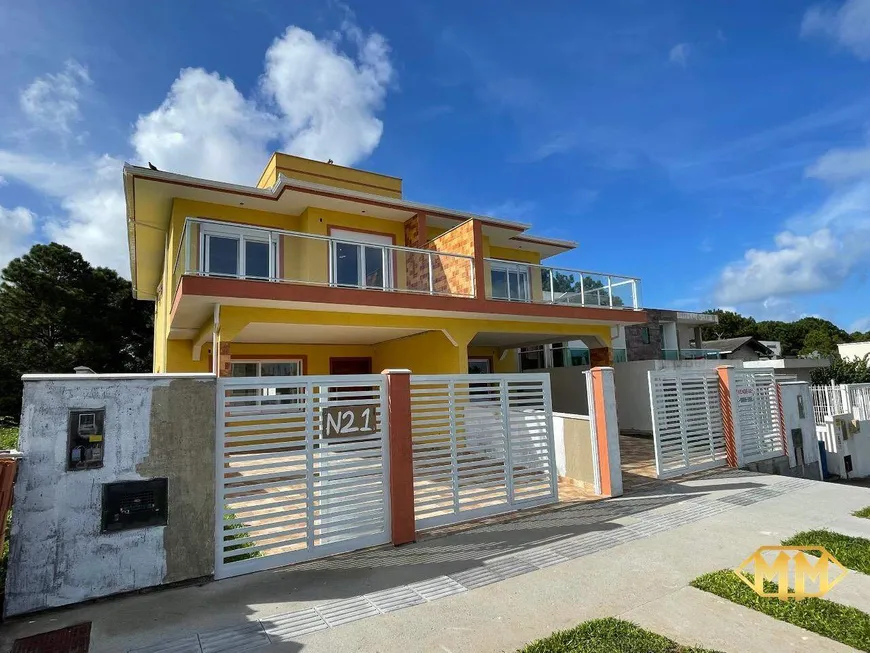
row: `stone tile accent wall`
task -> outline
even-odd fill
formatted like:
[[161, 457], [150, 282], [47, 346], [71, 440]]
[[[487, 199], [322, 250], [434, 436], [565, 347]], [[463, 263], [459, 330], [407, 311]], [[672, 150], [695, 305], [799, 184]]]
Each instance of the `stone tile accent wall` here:
[[[466, 259], [460, 259], [444, 256], [435, 256], [433, 260], [434, 289], [435, 293], [473, 295], [475, 279], [471, 273], [471, 267]], [[433, 239], [428, 243], [427, 248], [440, 252], [465, 255], [473, 257], [475, 253], [474, 220], [467, 221]]]
[[[627, 361], [652, 360], [658, 360], [662, 358], [663, 341], [660, 325], [661, 313], [653, 309], [646, 309], [647, 323], [642, 325], [633, 325], [624, 327], [625, 335]], [[649, 343], [644, 343], [642, 334], [644, 326], [649, 329]]]
[[[428, 257], [421, 254], [404, 252], [407, 290], [429, 291], [429, 280]], [[426, 248], [426, 214], [417, 214], [404, 223], [405, 246], [415, 248]]]

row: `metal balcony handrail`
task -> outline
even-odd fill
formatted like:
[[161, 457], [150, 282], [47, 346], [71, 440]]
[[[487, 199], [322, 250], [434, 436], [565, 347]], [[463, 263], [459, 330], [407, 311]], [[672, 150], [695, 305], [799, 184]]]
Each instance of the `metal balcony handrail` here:
[[[432, 257], [446, 257], [464, 260], [468, 263], [468, 275], [473, 288], [475, 257], [464, 254], [427, 249], [408, 247], [391, 244], [375, 244], [322, 235], [277, 228], [273, 228], [213, 219], [186, 217], [184, 223], [180, 240], [173, 266], [176, 270], [181, 262], [184, 266], [184, 271], [180, 274], [175, 274], [174, 284], [176, 288], [182, 274], [201, 274], [197, 266], [191, 267], [190, 227], [192, 224], [217, 225], [242, 232], [257, 232], [268, 234], [270, 242], [273, 236], [281, 236], [289, 238], [300, 238], [321, 241], [329, 245], [340, 244], [375, 247], [390, 252], [401, 252], [428, 257], [430, 287], [433, 280], [432, 265]], [[403, 288], [385, 287], [381, 290], [409, 292], [427, 292]], [[431, 287], [428, 294], [438, 294]]]

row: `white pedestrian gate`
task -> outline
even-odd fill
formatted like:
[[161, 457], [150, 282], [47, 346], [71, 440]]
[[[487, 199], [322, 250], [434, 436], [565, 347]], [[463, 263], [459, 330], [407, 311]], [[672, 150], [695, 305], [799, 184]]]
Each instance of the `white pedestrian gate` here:
[[484, 375], [411, 375], [411, 394], [415, 511], [417, 527], [422, 528], [465, 521], [486, 515], [500, 513], [558, 501], [549, 374], [488, 374]]
[[675, 369], [648, 372], [657, 474], [658, 478], [666, 478], [689, 472], [727, 465], [726, 450], [719, 396], [717, 371], [706, 369]]
[[386, 395], [383, 375], [219, 378], [218, 382], [216, 468], [216, 578], [223, 578], [388, 542], [390, 538]]
[[736, 414], [734, 434], [739, 446], [738, 463], [742, 465], [784, 455], [782, 440], [782, 422], [776, 378], [772, 370], [755, 370], [735, 369], [734, 374], [735, 410]]

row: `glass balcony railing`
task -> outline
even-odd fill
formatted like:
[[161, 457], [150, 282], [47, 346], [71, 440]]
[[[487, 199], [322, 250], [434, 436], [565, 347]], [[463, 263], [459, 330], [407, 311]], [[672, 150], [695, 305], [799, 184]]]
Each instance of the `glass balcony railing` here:
[[720, 354], [719, 350], [707, 349], [701, 349], [687, 348], [682, 350], [670, 349], [662, 349], [662, 358], [665, 360], [683, 360], [718, 359]]
[[486, 285], [485, 292], [486, 299], [627, 309], [640, 309], [640, 279], [621, 276], [490, 259], [484, 259]]
[[474, 259], [469, 256], [369, 242], [354, 241], [325, 236], [208, 220], [187, 218], [172, 271], [175, 290], [183, 275], [192, 275], [271, 282], [281, 282], [336, 287], [457, 297], [475, 297]]

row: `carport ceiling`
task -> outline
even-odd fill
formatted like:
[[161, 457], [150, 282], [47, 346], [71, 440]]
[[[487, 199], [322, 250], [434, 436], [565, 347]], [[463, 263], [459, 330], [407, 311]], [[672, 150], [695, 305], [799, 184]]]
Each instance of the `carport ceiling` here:
[[232, 342], [247, 343], [317, 344], [336, 344], [369, 345], [426, 332], [425, 330], [382, 327], [363, 327], [353, 326], [250, 323], [234, 338]]

